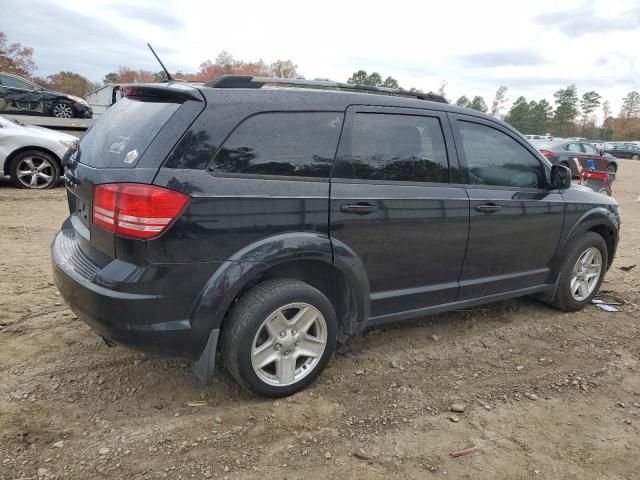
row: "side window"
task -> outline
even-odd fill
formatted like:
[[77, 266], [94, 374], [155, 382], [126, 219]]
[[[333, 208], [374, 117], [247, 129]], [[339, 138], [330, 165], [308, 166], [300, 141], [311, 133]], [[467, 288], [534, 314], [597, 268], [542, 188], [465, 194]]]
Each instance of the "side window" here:
[[469, 173], [470, 184], [516, 187], [521, 188], [542, 188], [544, 184], [544, 168], [539, 160], [524, 147], [515, 140], [501, 131], [485, 125], [463, 121], [457, 121], [456, 125], [460, 135]]
[[225, 142], [223, 146], [209, 166], [210, 172], [329, 178], [342, 124], [343, 114], [334, 112], [310, 112], [302, 113], [291, 113], [264, 113], [250, 117], [242, 122]]
[[443, 135], [439, 119], [435, 117], [369, 113], [356, 113], [350, 126], [349, 133], [342, 143], [340, 153], [341, 159], [348, 168], [341, 176], [360, 179], [394, 181], [403, 181], [449, 183], [449, 168]]
[[33, 86], [26, 82], [11, 76], [2, 76], [1, 78], [3, 86], [11, 88], [15, 88], [27, 90], [33, 90]]
[[577, 153], [581, 153], [580, 145], [577, 143], [571, 143], [566, 145], [562, 148], [565, 150], [571, 152]]
[[593, 155], [597, 155], [599, 152], [597, 148], [591, 144], [583, 143], [582, 145], [584, 149], [585, 153]]

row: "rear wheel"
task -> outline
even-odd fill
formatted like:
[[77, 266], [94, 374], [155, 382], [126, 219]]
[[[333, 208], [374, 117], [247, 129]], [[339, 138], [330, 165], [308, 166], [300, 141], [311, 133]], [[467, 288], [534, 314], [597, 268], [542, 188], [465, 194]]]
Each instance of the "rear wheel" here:
[[613, 164], [609, 164], [606, 169], [608, 173], [613, 174], [615, 174], [617, 171], [617, 167]]
[[57, 102], [53, 107], [52, 111], [54, 116], [58, 118], [74, 118], [74, 113], [73, 108], [71, 104], [64, 102]]
[[242, 387], [259, 395], [270, 397], [288, 396], [305, 388], [320, 374], [334, 353], [337, 335], [337, 321], [335, 312], [330, 302], [323, 293], [307, 284], [296, 280], [274, 279], [262, 283], [243, 296], [233, 309], [222, 332], [221, 348], [223, 361], [228, 371]]
[[60, 171], [57, 161], [49, 154], [39, 151], [25, 151], [13, 158], [10, 167], [10, 176], [13, 183], [17, 188], [42, 189], [53, 188], [58, 182]]
[[552, 303], [555, 307], [565, 311], [575, 311], [581, 309], [590, 302], [597, 292], [600, 286], [607, 268], [607, 248], [604, 239], [596, 233], [588, 232], [577, 240], [566, 256], [560, 270], [560, 282], [556, 296]]

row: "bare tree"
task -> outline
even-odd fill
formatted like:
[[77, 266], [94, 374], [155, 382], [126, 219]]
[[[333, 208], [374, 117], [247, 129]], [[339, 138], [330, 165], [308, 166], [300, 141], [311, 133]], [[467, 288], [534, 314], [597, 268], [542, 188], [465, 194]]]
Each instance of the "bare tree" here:
[[445, 89], [448, 83], [445, 79], [441, 83], [441, 84], [437, 91], [437, 94], [445, 98], [446, 99]]
[[493, 101], [490, 113], [492, 115], [498, 117], [500, 116], [500, 112], [505, 103], [508, 101], [506, 95], [508, 88], [505, 86], [500, 86], [497, 90]]

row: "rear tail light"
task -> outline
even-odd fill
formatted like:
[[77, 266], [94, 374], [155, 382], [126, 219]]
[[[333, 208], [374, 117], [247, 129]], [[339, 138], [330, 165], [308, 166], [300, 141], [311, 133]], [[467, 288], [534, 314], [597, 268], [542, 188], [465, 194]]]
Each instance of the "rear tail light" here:
[[175, 221], [184, 210], [190, 201], [190, 197], [179, 192], [156, 186], [127, 183], [99, 185], [95, 186], [93, 202], [93, 224], [116, 234], [137, 239], [151, 239], [157, 237]]
[[540, 153], [547, 158], [550, 158], [554, 156], [553, 152], [543, 149], [542, 150], [541, 148]]

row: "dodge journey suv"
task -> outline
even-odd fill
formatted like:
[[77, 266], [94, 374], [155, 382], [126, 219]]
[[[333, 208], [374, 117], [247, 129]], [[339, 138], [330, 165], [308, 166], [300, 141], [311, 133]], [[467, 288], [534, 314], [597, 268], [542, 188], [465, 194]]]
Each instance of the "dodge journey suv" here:
[[343, 84], [226, 75], [199, 87], [177, 82], [123, 87], [124, 98], [111, 107], [64, 159], [70, 213], [51, 245], [55, 283], [73, 311], [109, 344], [122, 344], [156, 353], [193, 358], [193, 371], [202, 382], [211, 382], [216, 356], [240, 385], [260, 395], [278, 397], [300, 391], [318, 377], [334, 353], [337, 342], [372, 326], [530, 294], [566, 312], [583, 308], [596, 293], [616, 251], [620, 221], [617, 201], [581, 187], [571, 187], [571, 174], [566, 167], [551, 164], [515, 130], [494, 117], [451, 105], [436, 95]]

